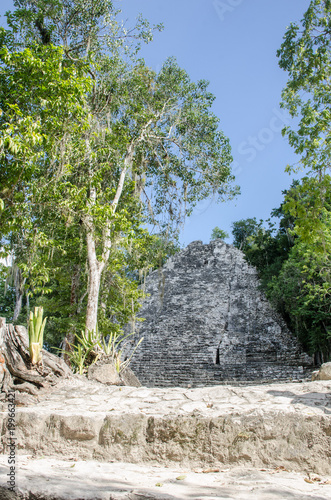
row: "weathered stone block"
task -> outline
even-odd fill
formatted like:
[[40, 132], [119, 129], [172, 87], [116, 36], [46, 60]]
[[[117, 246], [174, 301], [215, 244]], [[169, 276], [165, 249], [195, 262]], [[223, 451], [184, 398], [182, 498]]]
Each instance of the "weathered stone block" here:
[[103, 364], [92, 364], [88, 369], [88, 378], [91, 380], [95, 380], [104, 384], [114, 385], [120, 384], [121, 381], [118, 373], [113, 363], [107, 363]]
[[322, 364], [319, 370], [313, 373], [312, 378], [312, 380], [331, 380], [331, 362], [326, 363]]
[[141, 387], [141, 384], [138, 379], [130, 368], [126, 367], [120, 374], [120, 379], [122, 383], [126, 386], [137, 387]]

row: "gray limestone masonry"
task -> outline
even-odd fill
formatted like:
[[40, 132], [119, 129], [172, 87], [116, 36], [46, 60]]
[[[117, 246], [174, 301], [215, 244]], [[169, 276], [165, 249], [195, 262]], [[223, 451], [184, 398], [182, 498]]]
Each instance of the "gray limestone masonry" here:
[[[282, 466], [288, 470], [311, 472], [331, 476], [331, 381], [304, 382], [300, 383], [289, 382], [243, 386], [223, 385], [199, 388], [155, 388], [119, 386], [108, 386], [81, 376], [74, 376], [62, 380], [52, 389], [40, 390], [39, 401], [27, 406], [17, 406], [15, 414], [15, 433], [18, 474], [18, 481], [24, 468], [20, 455], [29, 455], [36, 458], [51, 457], [63, 460], [93, 460], [100, 463], [121, 462], [141, 464], [179, 466], [191, 469], [198, 467], [226, 467], [241, 466], [259, 468]], [[8, 400], [0, 404], [0, 453], [8, 457], [9, 450], [8, 431]], [[266, 499], [284, 499], [281, 495], [275, 497], [266, 495]], [[63, 472], [63, 477], [71, 470], [69, 465]], [[0, 465], [0, 496], [1, 500], [1, 469]], [[302, 500], [299, 495], [293, 499]], [[30, 500], [40, 498], [31, 496]]]
[[164, 267], [149, 274], [145, 284], [147, 296], [139, 314], [145, 321], [136, 323], [135, 327], [139, 337], [145, 337], [133, 358], [131, 367], [143, 385], [150, 387], [216, 385], [229, 382], [304, 379], [312, 367], [313, 361], [302, 349], [280, 316], [271, 306], [261, 291], [256, 269], [247, 263], [242, 252], [220, 240], [216, 240], [208, 244], [196, 241], [167, 261]]

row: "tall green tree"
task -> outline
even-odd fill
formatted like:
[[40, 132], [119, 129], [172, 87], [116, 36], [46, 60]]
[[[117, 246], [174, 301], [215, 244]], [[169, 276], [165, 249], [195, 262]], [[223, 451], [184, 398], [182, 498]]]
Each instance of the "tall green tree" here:
[[61, 145], [66, 136], [84, 128], [84, 122], [87, 117], [84, 107], [86, 95], [90, 88], [89, 80], [82, 66], [78, 69], [72, 64], [65, 64], [63, 58], [63, 48], [50, 45], [44, 46], [36, 43], [17, 51], [12, 32], [2, 28], [0, 34], [0, 159], [1, 163], [0, 176], [0, 193], [2, 209], [0, 215], [0, 239], [3, 256], [11, 252], [14, 259], [13, 265], [16, 301], [13, 316], [15, 322], [19, 316], [28, 278], [36, 277], [39, 282], [47, 277], [42, 259], [38, 259], [38, 248], [45, 250], [53, 244], [51, 236], [46, 234], [39, 222], [39, 215], [45, 205], [45, 199], [41, 199], [40, 192], [45, 190], [45, 186], [41, 186], [40, 182], [45, 173], [46, 157], [48, 161], [47, 168], [52, 169], [55, 178], [59, 172], [62, 152]]
[[[81, 166], [85, 163], [86, 167], [84, 184], [89, 186], [73, 209], [80, 212], [83, 224], [86, 231], [90, 286], [87, 310], [87, 329], [94, 329], [96, 324], [98, 299], [102, 273], [109, 258], [111, 248], [118, 225], [122, 226], [123, 230], [128, 229], [129, 213], [128, 209], [135, 195], [139, 196], [141, 209], [151, 223], [159, 223], [162, 229], [174, 228], [191, 211], [195, 203], [216, 192], [224, 196], [225, 187], [230, 175], [229, 164], [231, 160], [227, 139], [217, 130], [218, 121], [209, 111], [212, 101], [204, 82], [193, 84], [189, 81], [187, 74], [172, 61], [168, 61], [157, 76], [141, 63], [132, 68], [113, 97], [112, 103], [106, 107], [108, 124], [104, 121], [106, 115], [93, 115], [94, 120], [90, 135], [85, 137], [85, 143], [80, 142], [81, 159], [75, 163]], [[75, 186], [84, 173], [81, 168], [72, 178]], [[66, 190], [70, 186], [66, 180]]]
[[[197, 202], [215, 193], [223, 200], [236, 192], [230, 185], [232, 179], [230, 171], [231, 156], [228, 140], [219, 129], [219, 121], [210, 110], [214, 99], [204, 80], [194, 84], [172, 58], [166, 61], [159, 73], [152, 71], [136, 55], [140, 42], [151, 39], [151, 28], [142, 18], [132, 33], [125, 33], [117, 22], [112, 2], [96, 0], [87, 3], [79, 0], [47, 2], [40, 0], [15, 2], [21, 8], [9, 17], [10, 24], [21, 36], [21, 43], [29, 45], [37, 40], [43, 48], [55, 43], [61, 44], [63, 52], [63, 64], [83, 69], [92, 82], [92, 87], [85, 97], [84, 109], [88, 116], [88, 126], [65, 135], [62, 142], [61, 157], [52, 160], [44, 154], [38, 196], [50, 213], [54, 210], [59, 213], [67, 225], [80, 224], [84, 230], [88, 267], [88, 291], [86, 311], [86, 330], [96, 330], [101, 286], [114, 248], [133, 234], [138, 220], [156, 224], [167, 232], [174, 229], [192, 209]], [[136, 39], [135, 45], [130, 47], [127, 42], [132, 34]]]
[[239, 221], [233, 222], [232, 226], [233, 244], [238, 249], [245, 251], [245, 249], [249, 247], [250, 241], [258, 232], [262, 225], [262, 221], [258, 222], [255, 217], [253, 218], [243, 219]]
[[[319, 193], [319, 180], [309, 178], [309, 190], [306, 190], [307, 178], [295, 189], [287, 193], [284, 204], [287, 209], [287, 213], [291, 212], [294, 222], [294, 228], [292, 233], [294, 237], [293, 243], [283, 264], [278, 273], [274, 275], [267, 285], [267, 292], [269, 297], [280, 311], [284, 314], [292, 329], [310, 353], [315, 355], [317, 363], [330, 360], [331, 354], [331, 244], [331, 208], [330, 203], [331, 185], [329, 177], [329, 199], [319, 211], [318, 225], [314, 226], [310, 224], [309, 217], [310, 210], [314, 208], [313, 192]], [[293, 215], [297, 214], [297, 220]], [[326, 175], [324, 182], [328, 179]]]
[[219, 239], [223, 240], [229, 237], [229, 234], [225, 231], [221, 229], [217, 226], [212, 230], [211, 239], [212, 240]]
[[[252, 219], [238, 221], [233, 224], [235, 238], [234, 243], [239, 249], [241, 245], [247, 261], [258, 269], [262, 288], [277, 310], [282, 314], [292, 331], [299, 339], [307, 351], [314, 355], [317, 363], [329, 360], [331, 353], [331, 264], [330, 260], [331, 250], [331, 218], [330, 177], [324, 176], [325, 192], [329, 194], [322, 203], [319, 196], [320, 182], [317, 178], [304, 178], [300, 181], [293, 182], [291, 188], [283, 192], [284, 200], [280, 207], [271, 212], [272, 219], [252, 224]], [[318, 211], [319, 216], [315, 224], [311, 224], [311, 212]], [[275, 223], [275, 217], [279, 218], [279, 224]]]
[[331, 138], [331, 112], [330, 108], [331, 96], [331, 41], [330, 37], [331, 15], [331, 0], [312, 0], [307, 11], [305, 13], [301, 25], [292, 23], [285, 33], [284, 41], [277, 53], [280, 67], [288, 73], [288, 82], [282, 93], [282, 106], [288, 110], [291, 116], [295, 119], [296, 127], [285, 126], [284, 132], [295, 151], [300, 157], [300, 164], [311, 174], [321, 179], [330, 168]]
[[[284, 36], [284, 41], [277, 53], [280, 67], [288, 73], [288, 82], [283, 91], [281, 105], [288, 110], [294, 121], [295, 127], [288, 126], [284, 128], [283, 132], [288, 138], [290, 144], [300, 157], [299, 166], [305, 170], [306, 175], [301, 184], [301, 189], [305, 196], [292, 197], [287, 209], [295, 216], [297, 222], [296, 229], [297, 234], [307, 240], [310, 233], [316, 232], [316, 226], [320, 226], [325, 203], [327, 203], [329, 185], [331, 144], [331, 41], [330, 37], [331, 15], [331, 2], [327, 0], [312, 0], [303, 18], [301, 25], [291, 24]], [[288, 166], [289, 171], [296, 168]], [[318, 182], [311, 180], [313, 176]]]
[[82, 70], [77, 70], [76, 66], [63, 64], [63, 49], [59, 47], [34, 44], [23, 50], [14, 50], [12, 33], [1, 28], [0, 33], [0, 156], [2, 167], [0, 173], [0, 193], [3, 209], [0, 214], [1, 233], [3, 234], [15, 224], [22, 225], [23, 213], [29, 200], [33, 198], [33, 182], [35, 191], [37, 181], [43, 165], [43, 158], [51, 153], [59, 157], [60, 142], [66, 134], [71, 134], [77, 127], [82, 128], [85, 114], [83, 104], [89, 88], [88, 79]]
[[[329, 319], [331, 306], [330, 247], [330, 203], [331, 189], [330, 185], [331, 103], [331, 41], [330, 37], [331, 23], [331, 2], [327, 0], [312, 0], [300, 24], [291, 24], [284, 36], [284, 41], [278, 52], [279, 64], [288, 74], [288, 82], [282, 93], [282, 106], [287, 109], [294, 120], [294, 126], [285, 127], [284, 132], [295, 151], [300, 157], [299, 166], [305, 170], [306, 175], [297, 187], [294, 197], [290, 192], [285, 201], [284, 208], [295, 222], [292, 234], [296, 237], [294, 246], [286, 263], [277, 280], [273, 284], [273, 290], [282, 290], [286, 296], [291, 295], [292, 299], [289, 314], [295, 319], [296, 332], [308, 332], [307, 337], [310, 349], [320, 353], [319, 358], [328, 359], [331, 354], [330, 344], [331, 330]], [[295, 166], [287, 166], [288, 171], [295, 170]]]

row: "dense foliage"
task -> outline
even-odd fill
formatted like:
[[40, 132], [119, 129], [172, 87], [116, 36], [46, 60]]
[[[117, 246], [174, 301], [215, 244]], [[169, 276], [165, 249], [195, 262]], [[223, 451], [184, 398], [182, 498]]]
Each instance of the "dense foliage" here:
[[[178, 227], [191, 212], [196, 203], [214, 194], [221, 201], [237, 193], [232, 186], [230, 145], [228, 140], [219, 129], [219, 119], [210, 111], [214, 99], [205, 81], [192, 82], [186, 72], [170, 57], [158, 72], [152, 71], [139, 56], [139, 45], [152, 40], [153, 28], [141, 17], [129, 32], [117, 21], [117, 14], [111, 0], [93, 0], [89, 2], [78, 0], [16, 0], [16, 11], [7, 16], [10, 29], [1, 31], [0, 104], [1, 205], [0, 219], [3, 254], [11, 253], [16, 274], [11, 283], [15, 296], [13, 319], [17, 321], [25, 305], [42, 305], [48, 318], [46, 336], [47, 345], [59, 344], [65, 335], [70, 346], [79, 331], [107, 334], [121, 334], [123, 325], [133, 320], [143, 293], [138, 286], [147, 270], [160, 264], [177, 249], [176, 236]], [[5, 301], [10, 297], [8, 287]]]
[[212, 231], [211, 240], [219, 239], [223, 240], [229, 237], [228, 233], [225, 231], [216, 226]]
[[[308, 234], [304, 234], [301, 220], [303, 207], [313, 205], [312, 190], [319, 191], [319, 182], [315, 179], [304, 178], [301, 182], [294, 182], [291, 188], [284, 192], [284, 202], [280, 208], [272, 211], [272, 218], [265, 222], [248, 219], [233, 223], [234, 246], [243, 250], [249, 263], [258, 269], [262, 288], [275, 307], [281, 312], [292, 330], [310, 353], [315, 355], [317, 363], [329, 359], [331, 352], [331, 281], [330, 277], [331, 227], [331, 178], [325, 177], [326, 192], [330, 194], [323, 207], [318, 225], [312, 226]], [[278, 225], [274, 219], [279, 218]]]
[[[47, 317], [46, 346], [59, 345], [66, 336], [65, 349], [80, 338], [79, 350], [90, 337], [92, 344], [108, 334], [117, 343], [124, 325], [133, 322], [144, 292], [141, 285], [149, 269], [162, 265], [166, 258], [178, 250], [177, 229], [199, 201], [216, 194], [217, 199], [226, 200], [236, 194], [230, 169], [231, 159], [229, 141], [219, 129], [219, 120], [211, 111], [214, 99], [205, 81], [192, 82], [186, 72], [170, 57], [156, 73], [139, 56], [140, 45], [152, 41], [154, 31], [162, 26], [151, 27], [143, 17], [129, 31], [120, 23], [112, 0], [15, 0], [16, 10], [8, 15], [9, 30], [0, 29], [0, 219], [1, 257], [10, 257], [9, 263], [1, 265], [0, 314], [16, 322], [23, 322], [32, 306], [43, 306]], [[284, 201], [267, 222], [253, 218], [233, 222], [233, 243], [259, 271], [264, 290], [306, 348], [319, 361], [331, 359], [331, 187], [330, 168], [331, 122], [331, 0], [312, 0], [301, 24], [292, 24], [287, 30], [278, 53], [280, 67], [288, 73], [288, 82], [282, 94], [282, 105], [293, 117], [293, 127], [287, 126], [283, 132], [299, 157], [299, 165], [288, 166], [287, 171], [304, 170], [303, 177], [284, 192]], [[226, 232], [216, 226], [211, 239], [228, 237]], [[81, 370], [85, 348], [76, 361]]]
[[331, 40], [330, 36], [331, 22], [331, 2], [327, 0], [312, 0], [308, 9], [304, 15], [301, 26], [293, 24], [289, 27], [285, 35], [283, 44], [278, 52], [280, 67], [287, 71], [289, 78], [282, 96], [282, 104], [290, 113], [297, 125], [295, 128], [286, 127], [284, 131], [295, 151], [300, 157], [300, 166], [307, 172], [292, 196], [288, 195], [285, 200], [285, 210], [294, 220], [293, 234], [297, 237], [289, 256], [272, 288], [273, 297], [286, 311], [295, 326], [295, 330], [319, 359], [329, 359], [331, 355], [331, 215], [330, 155], [331, 133]]
[[283, 44], [277, 53], [280, 67], [288, 72], [288, 82], [283, 91], [281, 106], [288, 110], [293, 120], [293, 126], [284, 127], [283, 134], [299, 156], [299, 164], [286, 167], [287, 172], [303, 170], [304, 174], [300, 181], [293, 182], [291, 188], [284, 192], [284, 201], [280, 207], [272, 211], [271, 218], [265, 222], [254, 218], [233, 222], [233, 244], [244, 252], [248, 262], [257, 267], [261, 280], [262, 287], [276, 308], [281, 312], [291, 328], [309, 352], [314, 355], [317, 363], [331, 359], [331, 179], [330, 175], [331, 117], [331, 0], [312, 0], [300, 26], [292, 23], [285, 33]]

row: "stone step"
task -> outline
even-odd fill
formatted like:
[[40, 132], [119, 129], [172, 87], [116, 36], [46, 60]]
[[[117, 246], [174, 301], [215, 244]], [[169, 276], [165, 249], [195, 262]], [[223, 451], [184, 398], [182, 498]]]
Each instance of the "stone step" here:
[[[291, 470], [316, 472], [322, 474], [331, 473], [331, 381], [324, 381], [283, 384], [279, 383], [241, 387], [229, 386], [218, 386], [193, 389], [183, 388], [140, 388], [107, 386], [79, 377], [64, 381], [52, 392], [41, 397], [40, 402], [30, 407], [17, 407], [15, 417], [15, 440], [17, 453], [39, 457], [57, 457], [62, 459], [95, 460], [102, 462], [156, 463], [166, 465], [176, 464], [186, 468], [243, 465], [253, 467], [274, 467], [283, 466]], [[8, 416], [5, 405], [0, 415], [2, 454], [8, 453]]]

